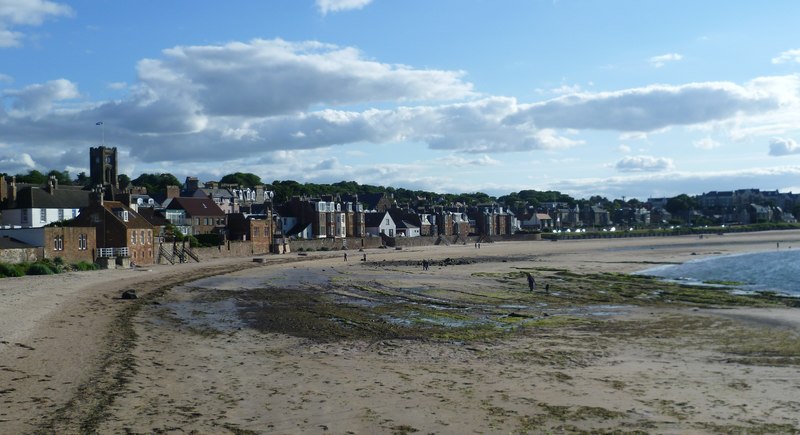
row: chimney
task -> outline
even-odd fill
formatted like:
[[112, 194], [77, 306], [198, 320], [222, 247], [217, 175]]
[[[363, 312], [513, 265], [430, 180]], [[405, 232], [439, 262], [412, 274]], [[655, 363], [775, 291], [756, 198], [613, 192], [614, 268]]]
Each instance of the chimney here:
[[51, 175], [49, 178], [48, 185], [48, 191], [50, 195], [54, 195], [54, 192], [57, 187], [57, 181], [55, 177], [56, 176]]
[[190, 177], [186, 176], [185, 184], [186, 190], [191, 192], [199, 189], [199, 179], [196, 177]]
[[12, 175], [11, 188], [11, 198], [12, 202], [16, 202], [17, 198], [17, 192], [16, 177]]
[[166, 195], [167, 199], [175, 198], [180, 196], [180, 187], [178, 186], [171, 185], [166, 187]]

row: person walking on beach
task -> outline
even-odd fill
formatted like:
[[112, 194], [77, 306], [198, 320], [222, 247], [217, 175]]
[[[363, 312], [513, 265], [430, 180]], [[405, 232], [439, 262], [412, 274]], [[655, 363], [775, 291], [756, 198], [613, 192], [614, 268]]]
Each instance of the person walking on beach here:
[[348, 260], [348, 256], [346, 251], [344, 254], [343, 252], [343, 258], [346, 263]]
[[534, 291], [536, 287], [536, 283], [534, 278], [531, 273], [526, 272], [527, 278], [528, 283], [530, 291]]

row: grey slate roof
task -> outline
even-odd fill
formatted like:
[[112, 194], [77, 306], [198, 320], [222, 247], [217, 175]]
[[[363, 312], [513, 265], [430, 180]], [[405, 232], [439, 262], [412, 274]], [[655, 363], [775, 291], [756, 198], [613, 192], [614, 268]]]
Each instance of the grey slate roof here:
[[52, 194], [46, 189], [34, 186], [27, 186], [22, 188], [18, 188], [16, 202], [9, 204], [8, 209], [26, 209], [37, 208], [60, 209], [80, 209], [89, 205], [90, 191], [75, 187], [61, 187], [54, 190]]

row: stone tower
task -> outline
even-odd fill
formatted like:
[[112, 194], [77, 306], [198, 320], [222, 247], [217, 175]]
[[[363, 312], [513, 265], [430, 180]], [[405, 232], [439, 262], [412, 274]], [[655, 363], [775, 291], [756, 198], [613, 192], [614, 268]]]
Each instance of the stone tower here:
[[105, 186], [112, 186], [118, 189], [117, 166], [117, 147], [109, 148], [103, 146], [95, 148], [90, 148], [90, 178], [92, 186], [102, 185]]

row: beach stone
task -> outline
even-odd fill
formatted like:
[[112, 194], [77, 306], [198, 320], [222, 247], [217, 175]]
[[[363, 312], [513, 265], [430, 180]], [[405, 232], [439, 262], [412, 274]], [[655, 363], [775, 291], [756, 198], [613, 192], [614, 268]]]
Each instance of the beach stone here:
[[136, 294], [135, 290], [126, 290], [122, 293], [121, 298], [124, 299], [129, 300], [136, 299], [138, 298]]

